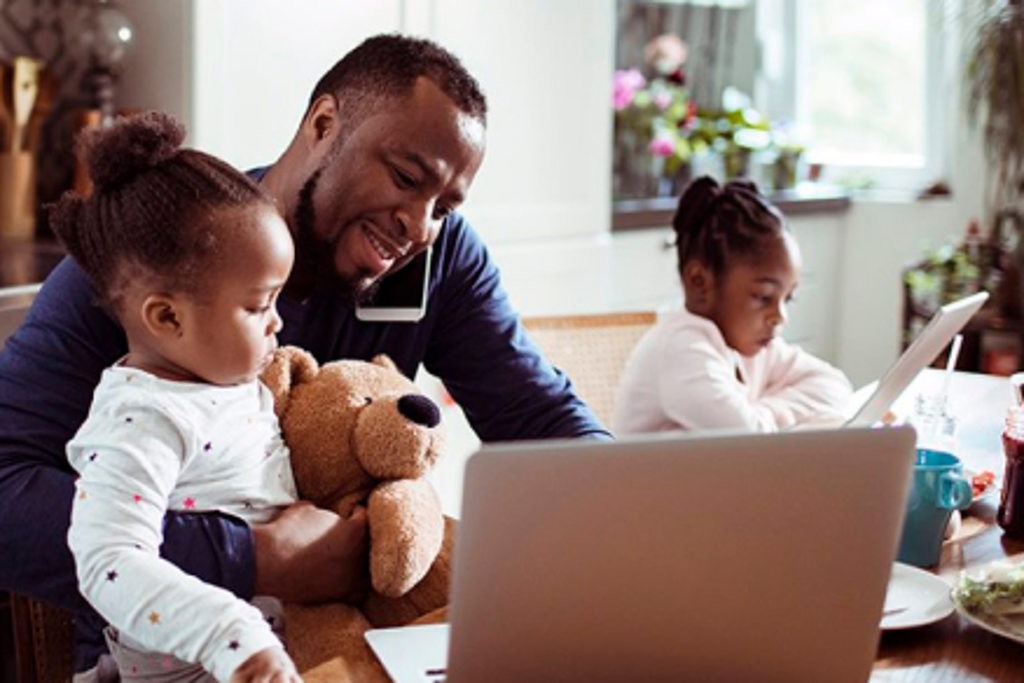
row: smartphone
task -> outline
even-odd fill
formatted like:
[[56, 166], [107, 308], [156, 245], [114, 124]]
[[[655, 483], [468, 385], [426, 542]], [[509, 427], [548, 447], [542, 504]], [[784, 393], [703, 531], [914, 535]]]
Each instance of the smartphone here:
[[425, 314], [432, 248], [428, 248], [417, 255], [400, 269], [385, 276], [381, 281], [377, 291], [371, 301], [357, 305], [355, 314], [359, 320], [371, 322], [415, 322], [421, 320]]

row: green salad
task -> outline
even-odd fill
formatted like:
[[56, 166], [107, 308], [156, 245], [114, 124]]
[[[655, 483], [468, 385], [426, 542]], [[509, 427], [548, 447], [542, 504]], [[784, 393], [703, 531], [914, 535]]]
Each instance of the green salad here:
[[1019, 613], [1024, 614], [1024, 563], [1015, 564], [1008, 561], [1000, 561], [977, 570], [965, 570], [958, 585], [954, 590], [954, 596], [958, 603], [970, 613], [1006, 614]]

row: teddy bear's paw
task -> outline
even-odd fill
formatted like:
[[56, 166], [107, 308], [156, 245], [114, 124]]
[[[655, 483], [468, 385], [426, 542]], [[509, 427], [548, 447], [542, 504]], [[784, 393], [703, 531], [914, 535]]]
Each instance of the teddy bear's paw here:
[[424, 480], [399, 480], [385, 483], [374, 490], [367, 503], [368, 521], [370, 533], [370, 573], [374, 590], [387, 597], [399, 597], [411, 590], [426, 574], [440, 550], [444, 536], [444, 521], [439, 498], [429, 483]]

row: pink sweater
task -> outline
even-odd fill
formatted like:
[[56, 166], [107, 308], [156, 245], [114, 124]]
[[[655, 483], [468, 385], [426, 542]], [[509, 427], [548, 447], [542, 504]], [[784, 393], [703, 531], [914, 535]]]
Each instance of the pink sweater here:
[[769, 432], [799, 424], [837, 421], [851, 395], [851, 385], [843, 373], [829, 364], [778, 338], [752, 357], [744, 357], [727, 345], [717, 326], [710, 320], [681, 309], [661, 316], [658, 322], [639, 342], [628, 360], [617, 394], [612, 429], [617, 434], [639, 433], [665, 430], [734, 429]]

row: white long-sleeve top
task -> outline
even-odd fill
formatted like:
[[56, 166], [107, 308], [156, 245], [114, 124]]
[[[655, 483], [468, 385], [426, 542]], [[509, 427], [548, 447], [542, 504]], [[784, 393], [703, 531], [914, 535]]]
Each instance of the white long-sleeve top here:
[[746, 357], [729, 347], [717, 326], [710, 320], [681, 309], [661, 315], [654, 327], [641, 338], [628, 360], [616, 396], [612, 430], [617, 434], [640, 433], [666, 430], [733, 429], [768, 432], [799, 424], [839, 419], [852, 391], [850, 383], [842, 372], [829, 364], [778, 338], [752, 357]]
[[258, 610], [229, 592], [190, 576], [159, 556], [165, 511], [222, 511], [252, 522], [266, 522], [297, 499], [293, 475], [269, 390], [258, 381], [229, 387], [163, 380], [138, 369], [116, 366], [103, 373], [86, 420], [66, 449], [70, 463], [79, 472], [68, 538], [75, 559], [80, 590], [101, 615], [120, 632], [120, 638], [142, 649], [171, 654], [185, 661], [198, 662], [219, 680], [226, 681], [241, 663], [260, 649], [282, 646]]

